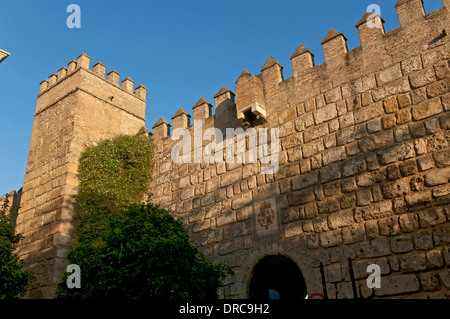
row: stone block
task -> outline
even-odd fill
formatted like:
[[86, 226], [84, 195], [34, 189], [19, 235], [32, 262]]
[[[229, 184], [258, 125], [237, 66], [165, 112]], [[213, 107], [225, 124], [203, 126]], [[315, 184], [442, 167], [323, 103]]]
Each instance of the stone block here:
[[433, 153], [433, 157], [437, 167], [440, 168], [450, 166], [450, 152], [447, 150], [440, 150], [438, 151], [434, 151]]
[[405, 179], [400, 179], [402, 180], [398, 180], [384, 184], [382, 188], [383, 194], [384, 197], [390, 199], [397, 197], [406, 195], [409, 191], [410, 190], [409, 186], [409, 182]]
[[430, 67], [425, 69], [414, 73], [409, 76], [410, 80], [411, 86], [414, 89], [424, 86], [433, 82], [436, 80], [435, 75], [434, 68]]
[[415, 251], [399, 256], [400, 267], [401, 269], [404, 273], [408, 273], [422, 271], [427, 269], [426, 258], [425, 252]]
[[318, 216], [318, 211], [317, 204], [313, 202], [311, 203], [305, 204], [303, 207], [306, 219], [310, 219]]
[[242, 180], [242, 170], [241, 168], [237, 168], [237, 169], [232, 170], [221, 176], [221, 187], [224, 187], [230, 185], [239, 181]]
[[313, 112], [314, 118], [316, 124], [320, 124], [330, 120], [337, 117], [337, 111], [336, 104], [332, 104], [328, 105], [316, 110]]
[[410, 90], [410, 85], [407, 77], [403, 77], [387, 84], [383, 85], [383, 86], [373, 90], [373, 97], [375, 101], [379, 101], [384, 99], [390, 96], [396, 95], [409, 92]]
[[324, 138], [324, 145], [326, 149], [328, 149], [336, 146], [336, 134], [332, 134]]
[[302, 228], [303, 222], [299, 221], [301, 222], [294, 222], [288, 223], [285, 227], [284, 234], [286, 238], [288, 238], [298, 236], [302, 234], [303, 233], [303, 229]]
[[450, 113], [446, 113], [442, 115], [441, 115], [439, 119], [440, 119], [440, 124], [442, 129], [445, 130], [450, 130]]
[[353, 216], [353, 212], [350, 208], [350, 210], [344, 210], [336, 212], [333, 213], [328, 216], [328, 223], [329, 229], [333, 230], [344, 227], [351, 226], [355, 223]]
[[415, 214], [404, 214], [399, 216], [399, 225], [402, 232], [409, 233], [414, 231], [418, 229], [419, 227], [419, 223], [418, 216]]
[[[390, 245], [388, 239], [383, 237], [378, 237], [368, 241], [360, 243], [357, 243], [357, 253], [360, 258], [374, 258], [387, 256], [391, 254]], [[367, 221], [366, 223], [366, 232], [367, 230]]]
[[398, 111], [398, 102], [396, 97], [394, 96], [395, 97], [390, 97], [385, 100], [384, 103], [384, 107], [385, 111], [387, 114], [394, 113]]
[[441, 103], [440, 98], [433, 98], [435, 99], [427, 100], [412, 108], [412, 116], [415, 121], [421, 120], [443, 112], [442, 104]]
[[437, 169], [433, 170], [425, 175], [424, 177], [424, 181], [425, 185], [429, 187], [448, 183], [450, 176], [450, 167], [445, 167], [447, 168]]
[[337, 164], [332, 164], [327, 166], [320, 169], [319, 176], [320, 181], [323, 183], [341, 178], [341, 170], [339, 165]]
[[426, 94], [427, 98], [434, 98], [442, 95], [448, 92], [449, 90], [450, 80], [448, 77], [447, 79], [435, 82], [431, 84], [426, 87]]
[[346, 194], [341, 197], [340, 204], [341, 209], [351, 208], [351, 207], [355, 206], [356, 202], [356, 198], [355, 194]]
[[440, 246], [440, 245], [444, 246], [450, 244], [450, 223], [447, 223], [433, 227], [433, 240], [436, 246]]
[[304, 145], [303, 144], [302, 150], [304, 159], [312, 156], [318, 153], [323, 151], [325, 149], [322, 140], [317, 140]]
[[370, 275], [370, 272], [366, 272], [369, 265], [373, 264], [378, 265], [381, 269], [381, 275], [388, 275], [391, 271], [389, 263], [387, 258], [383, 257], [381, 258], [373, 259], [361, 260], [357, 260], [353, 262], [353, 266], [354, 276], [356, 280], [366, 278]]
[[306, 237], [306, 243], [308, 248], [311, 249], [315, 249], [320, 247], [319, 236], [318, 234], [314, 233], [310, 234], [309, 233]]
[[407, 123], [411, 121], [411, 113], [409, 109], [402, 109], [396, 113], [397, 125], [399, 125]]
[[357, 205], [360, 206], [364, 206], [368, 205], [373, 201], [372, 194], [370, 190], [371, 189], [365, 189], [360, 191], [356, 193], [357, 201]]
[[226, 213], [223, 213], [220, 215], [216, 217], [216, 226], [219, 227], [231, 224], [236, 222], [236, 212], [234, 211], [230, 211]]
[[341, 146], [340, 147], [336, 147], [328, 150], [323, 153], [323, 164], [327, 166], [328, 165], [332, 163], [340, 161], [345, 159], [346, 157], [346, 152], [345, 147]]
[[442, 208], [433, 208], [425, 211], [421, 211], [418, 213], [420, 225], [421, 228], [424, 228], [438, 225], [446, 222], [446, 218], [445, 216]]
[[342, 191], [345, 193], [353, 192], [353, 191], [357, 190], [357, 186], [356, 182], [354, 178], [347, 178], [343, 180], [342, 179], [341, 185], [342, 183]]
[[409, 126], [411, 135], [413, 138], [417, 138], [424, 137], [426, 134], [426, 132], [423, 122], [417, 122], [413, 123], [410, 123]]
[[440, 130], [439, 124], [439, 120], [436, 118], [433, 118], [426, 120], [424, 123], [427, 134], [430, 135], [436, 133]]
[[334, 283], [342, 281], [342, 274], [341, 265], [338, 263], [330, 265], [327, 268], [327, 276], [328, 280], [327, 281]]
[[414, 159], [403, 162], [399, 166], [400, 171], [402, 175], [403, 176], [407, 176], [415, 174], [417, 171], [416, 161]]
[[426, 206], [430, 204], [431, 202], [431, 191], [424, 191], [426, 192], [422, 192], [412, 193], [410, 194], [405, 196], [405, 198], [406, 202], [409, 207], [420, 206]]
[[304, 131], [307, 128], [314, 124], [314, 121], [312, 113], [307, 113], [297, 117], [299, 118], [295, 120], [295, 129], [300, 132]]
[[394, 137], [396, 142], [400, 142], [409, 140], [411, 136], [410, 135], [409, 128], [407, 125], [403, 125], [394, 128]]
[[427, 143], [425, 139], [418, 139], [414, 140], [414, 148], [418, 156], [425, 154], [427, 151]]
[[428, 250], [434, 248], [433, 238], [431, 229], [421, 229], [414, 233], [413, 232], [413, 236], [414, 246], [416, 250]]
[[343, 243], [347, 245], [359, 242], [366, 240], [366, 234], [365, 225], [362, 223], [356, 225], [342, 228], [342, 233]]
[[362, 93], [372, 89], [376, 87], [376, 83], [375, 76], [373, 75], [368, 75], [362, 77], [342, 86], [342, 94], [343, 98], [346, 98], [356, 93]]
[[384, 114], [383, 104], [381, 101], [364, 108], [362, 108], [354, 112], [354, 120], [356, 124], [358, 124], [379, 117]]
[[381, 235], [390, 236], [396, 235], [400, 234], [400, 228], [398, 222], [398, 216], [393, 216], [385, 218], [384, 218], [378, 221], [379, 228], [380, 232]]
[[258, 198], [263, 198], [279, 194], [279, 183], [275, 182], [272, 183], [258, 186], [254, 191], [255, 197], [254, 195], [254, 199]]
[[341, 92], [341, 88], [339, 87], [337, 87], [330, 90], [325, 93], [325, 102], [328, 104], [335, 102], [336, 102], [342, 99]]
[[344, 145], [354, 141], [362, 138], [367, 135], [366, 125], [362, 125], [352, 126], [342, 129], [338, 131], [336, 136], [337, 138], [338, 145]]
[[253, 200], [252, 193], [253, 192], [246, 192], [234, 197], [232, 200], [232, 204], [231, 205], [232, 209], [238, 209], [248, 205], [252, 203], [252, 198]]
[[403, 253], [411, 251], [414, 249], [412, 240], [411, 236], [406, 234], [402, 234], [402, 235], [395, 236], [391, 238], [391, 248], [394, 253]]
[[321, 246], [325, 248], [333, 247], [337, 246], [341, 244], [343, 240], [342, 239], [341, 229], [336, 229], [338, 230], [321, 232], [319, 235], [320, 241]]
[[422, 60], [420, 55], [416, 55], [401, 62], [401, 68], [403, 72], [403, 74], [408, 74], [417, 71], [421, 70], [423, 68], [422, 64]]
[[418, 275], [420, 280], [421, 285], [423, 290], [428, 291], [435, 291], [440, 289], [440, 286], [439, 277], [436, 273], [428, 272], [424, 272], [426, 273], [421, 273]]
[[319, 216], [313, 220], [313, 226], [314, 232], [318, 233], [325, 232], [329, 230], [326, 216]]
[[439, 272], [439, 277], [444, 286], [448, 289], [450, 289], [450, 269], [448, 269], [441, 272]]
[[428, 269], [435, 269], [442, 268], [444, 265], [444, 260], [441, 251], [437, 249], [434, 249], [426, 252], [427, 266]]
[[402, 77], [402, 72], [400, 66], [400, 64], [396, 64], [394, 65], [389, 67], [381, 71], [376, 75], [378, 87], [383, 85], [399, 78]]
[[323, 124], [321, 125], [312, 127], [307, 129], [304, 133], [304, 142], [307, 143], [311, 141], [329, 134], [328, 124]]
[[433, 198], [438, 198], [449, 195], [450, 193], [450, 185], [448, 184], [446, 184], [435, 188], [432, 190], [432, 194]]
[[382, 125], [383, 129], [387, 130], [396, 126], [396, 116], [392, 114], [385, 116], [382, 119]]
[[390, 130], [387, 130], [376, 133], [374, 133], [363, 139], [358, 142], [358, 143], [360, 147], [361, 151], [366, 153], [380, 149], [388, 146], [394, 144], [394, 140], [392, 131]]
[[294, 206], [295, 206], [308, 203], [314, 201], [315, 199], [313, 188], [308, 188], [298, 191], [294, 191], [289, 193], [288, 195], [288, 199], [289, 205]]
[[292, 179], [292, 188], [293, 190], [297, 190], [312, 186], [318, 183], [319, 179], [319, 174], [317, 170], [306, 173], [297, 176]]
[[341, 194], [340, 193], [340, 182], [341, 181], [338, 180], [334, 181], [324, 184], [322, 188], [323, 189], [323, 193], [325, 197], [330, 197]]
[[327, 214], [338, 211], [340, 209], [340, 205], [339, 200], [335, 197], [328, 197], [318, 202], [318, 207], [320, 215], [321, 214]]
[[415, 274], [403, 274], [399, 275], [395, 275], [384, 277], [382, 278], [381, 289], [375, 289], [375, 295], [380, 297], [385, 296], [392, 296], [416, 292], [420, 291], [420, 282]]
[[372, 120], [368, 122], [367, 123], [367, 130], [368, 134], [370, 134], [376, 132], [381, 131], [382, 127], [381, 120], [381, 118], [377, 118]]

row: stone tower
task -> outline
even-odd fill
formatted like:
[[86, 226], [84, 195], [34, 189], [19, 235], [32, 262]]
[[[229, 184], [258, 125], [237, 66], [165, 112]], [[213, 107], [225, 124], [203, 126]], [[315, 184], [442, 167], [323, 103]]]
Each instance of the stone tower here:
[[109, 138], [122, 134], [135, 134], [144, 126], [145, 120], [146, 94], [147, 89], [142, 85], [133, 90], [133, 81], [128, 77], [119, 83], [120, 74], [114, 70], [105, 75], [105, 66], [99, 62], [93, 66], [93, 70], [89, 70], [90, 56], [83, 54], [41, 83], [38, 97], [27, 165], [19, 214], [17, 220], [17, 231], [25, 237], [18, 248], [18, 254], [36, 277], [28, 294], [28, 298], [53, 298], [57, 285], [67, 266], [66, 257], [73, 227], [72, 222], [71, 197], [77, 185], [76, 175], [79, 157], [85, 146], [95, 143], [102, 139]]

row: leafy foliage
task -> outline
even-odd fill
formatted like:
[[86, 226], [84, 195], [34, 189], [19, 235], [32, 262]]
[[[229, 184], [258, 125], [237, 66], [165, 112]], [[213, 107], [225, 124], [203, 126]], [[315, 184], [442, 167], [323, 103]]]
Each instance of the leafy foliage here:
[[23, 263], [14, 252], [15, 246], [24, 237], [19, 234], [16, 234], [11, 223], [11, 217], [8, 211], [9, 200], [7, 196], [0, 210], [0, 299], [20, 297], [24, 295], [34, 276], [31, 272], [23, 269]]
[[[140, 201], [144, 192], [148, 187], [152, 172], [152, 155], [153, 149], [151, 139], [143, 135], [137, 136], [132, 136], [122, 135], [110, 140], [104, 140], [96, 146], [87, 148], [82, 155], [79, 162], [79, 173], [78, 175], [80, 183], [78, 193], [75, 199], [78, 206], [78, 211], [83, 210], [82, 206], [101, 207], [111, 212], [115, 211], [128, 205], [132, 202], [136, 203]], [[99, 200], [103, 203], [91, 203], [91, 199]], [[92, 196], [93, 193], [101, 196]]]
[[224, 265], [214, 265], [196, 248], [190, 244], [188, 233], [179, 220], [174, 219], [170, 213], [151, 204], [132, 205], [134, 206], [107, 220], [108, 227], [101, 231], [96, 239], [86, 243], [81, 244], [77, 250], [72, 251], [69, 257], [71, 262], [79, 265], [81, 269], [81, 289], [68, 289], [64, 279], [60, 286], [59, 298], [101, 298], [158, 299], [202, 299], [217, 298], [217, 288], [229, 272], [228, 268]]
[[79, 265], [81, 270], [81, 288], [67, 288], [66, 281], [70, 274], [66, 273], [58, 288], [58, 298], [133, 298], [143, 299], [216, 298], [218, 287], [229, 272], [229, 268], [223, 265], [214, 265], [196, 248], [190, 243], [187, 230], [169, 212], [151, 204], [142, 204], [142, 197], [149, 184], [152, 171], [152, 144], [150, 139], [142, 136], [120, 136], [112, 140], [102, 142], [98, 146], [89, 148], [81, 155], [78, 178], [80, 182], [74, 205], [76, 229], [74, 245], [68, 256], [70, 263]]

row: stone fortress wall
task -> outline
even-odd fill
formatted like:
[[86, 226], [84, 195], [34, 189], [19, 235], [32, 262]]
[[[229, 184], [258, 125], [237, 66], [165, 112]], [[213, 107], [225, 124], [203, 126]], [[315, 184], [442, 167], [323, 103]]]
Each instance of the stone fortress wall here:
[[[315, 67], [313, 54], [301, 44], [291, 56], [293, 77], [284, 80], [281, 65], [271, 56], [256, 76], [244, 71], [236, 82], [236, 95], [224, 86], [214, 97], [215, 115], [211, 115], [212, 105], [202, 97], [193, 108], [193, 121], [202, 121], [202, 131], [212, 127], [223, 129], [241, 127], [246, 112], [253, 112], [255, 117], [265, 118], [254, 127], [279, 128], [279, 170], [274, 174], [260, 174], [262, 163], [195, 163], [193, 153], [191, 163], [178, 164], [173, 162], [171, 155], [173, 147], [180, 141], [171, 139], [170, 129], [187, 128], [195, 136], [190, 114], [181, 108], [172, 118], [172, 126], [163, 117], [152, 127], [157, 148], [156, 169], [152, 188], [155, 202], [176, 212], [191, 232], [193, 241], [217, 261], [223, 261], [234, 268], [235, 276], [230, 278], [222, 293], [225, 298], [246, 298], [254, 266], [266, 255], [281, 254], [290, 258], [298, 265], [305, 279], [308, 293], [322, 292], [319, 263], [323, 263], [329, 298], [353, 298], [347, 259], [352, 257], [359, 297], [411, 296], [415, 297], [448, 296], [450, 255], [448, 249], [450, 232], [449, 213], [450, 142], [449, 47], [448, 36], [442, 30], [448, 30], [448, 5], [425, 16], [421, 0], [398, 1], [396, 7], [401, 27], [388, 33], [382, 28], [368, 28], [367, 13], [357, 25], [362, 45], [348, 52], [345, 36], [332, 29], [322, 42], [326, 62]], [[258, 235], [258, 206], [254, 204], [263, 200], [274, 203], [279, 223], [270, 234]], [[367, 266], [373, 263], [381, 265], [382, 287], [374, 290], [366, 288]], [[204, 140], [203, 148], [212, 141]]]
[[[215, 115], [209, 102], [202, 97], [193, 107], [193, 117], [181, 108], [173, 117], [171, 126], [163, 117], [153, 126], [156, 162], [154, 176], [150, 190], [154, 202], [174, 212], [188, 228], [194, 243], [217, 262], [224, 261], [233, 268], [235, 275], [228, 279], [220, 295], [225, 298], [246, 298], [255, 265], [266, 256], [283, 255], [295, 262], [304, 277], [308, 294], [322, 292], [320, 263], [323, 267], [329, 298], [353, 298], [347, 258], [352, 258], [358, 294], [362, 297], [399, 298], [448, 298], [450, 283], [450, 208], [450, 151], [449, 34], [449, 0], [443, 0], [444, 7], [425, 15], [422, 0], [400, 0], [395, 4], [401, 27], [385, 34], [382, 18], [374, 18], [381, 26], [374, 29], [368, 13], [357, 23], [361, 45], [348, 52], [345, 35], [332, 29], [322, 42], [326, 62], [316, 66], [312, 52], [300, 44], [291, 57], [293, 77], [283, 79], [282, 66], [270, 56], [257, 76], [245, 70], [236, 81], [235, 93], [224, 86], [214, 97]], [[85, 145], [120, 134], [134, 134], [147, 131], [144, 127], [146, 88], [141, 85], [133, 89], [133, 81], [127, 77], [119, 86], [119, 74], [112, 70], [105, 79], [105, 66], [99, 62], [90, 71], [88, 55], [83, 54], [43, 82], [39, 94], [16, 230], [26, 237], [18, 249], [20, 256], [37, 275], [28, 298], [51, 298], [67, 264], [66, 255], [72, 232], [71, 196], [75, 190], [78, 159]], [[211, 141], [194, 142], [200, 123], [202, 133], [213, 127], [224, 134], [224, 142], [237, 144], [237, 137], [226, 138], [227, 128], [278, 129], [278, 133], [270, 137], [270, 144], [279, 136], [278, 170], [272, 174], [260, 174], [265, 163], [232, 162], [210, 163], [193, 160]], [[187, 129], [192, 139], [191, 163], [174, 163], [171, 154], [178, 141], [171, 138], [176, 129]], [[381, 266], [381, 289], [369, 289], [366, 284], [367, 268], [371, 263]], [[261, 219], [263, 210], [270, 209], [270, 219]]]

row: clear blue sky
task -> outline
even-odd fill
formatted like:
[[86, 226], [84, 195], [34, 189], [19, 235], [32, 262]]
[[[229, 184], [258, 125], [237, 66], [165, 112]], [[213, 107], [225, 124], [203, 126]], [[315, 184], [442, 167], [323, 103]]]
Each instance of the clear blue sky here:
[[[360, 45], [356, 24], [366, 11], [368, 5], [374, 3], [380, 5], [387, 32], [399, 27], [394, 5], [398, 0], [349, 0], [337, 1], [327, 0], [307, 1], [295, 0], [182, 0], [130, 1], [45, 0], [41, 1], [0, 0], [0, 48], [12, 54], [0, 66], [0, 195], [14, 189], [19, 190], [23, 183], [39, 83], [84, 52], [92, 58], [91, 66], [100, 61], [106, 65], [108, 72], [114, 69], [121, 73], [121, 79], [130, 76], [137, 85], [143, 83], [149, 90], [147, 96], [146, 126], [150, 129], [161, 116], [169, 121], [173, 114], [181, 107], [192, 114], [192, 107], [202, 95], [213, 104], [213, 97], [223, 85], [234, 91], [236, 79], [244, 69], [256, 75], [270, 54], [284, 66], [284, 78], [292, 76], [290, 57], [298, 44], [303, 43], [315, 56], [316, 65], [323, 62], [323, 51], [320, 43], [331, 27], [341, 32], [348, 38], [349, 51]], [[81, 7], [81, 29], [70, 29], [66, 26], [67, 6], [73, 2]], [[424, 0], [427, 13], [442, 7], [442, 0]]]

